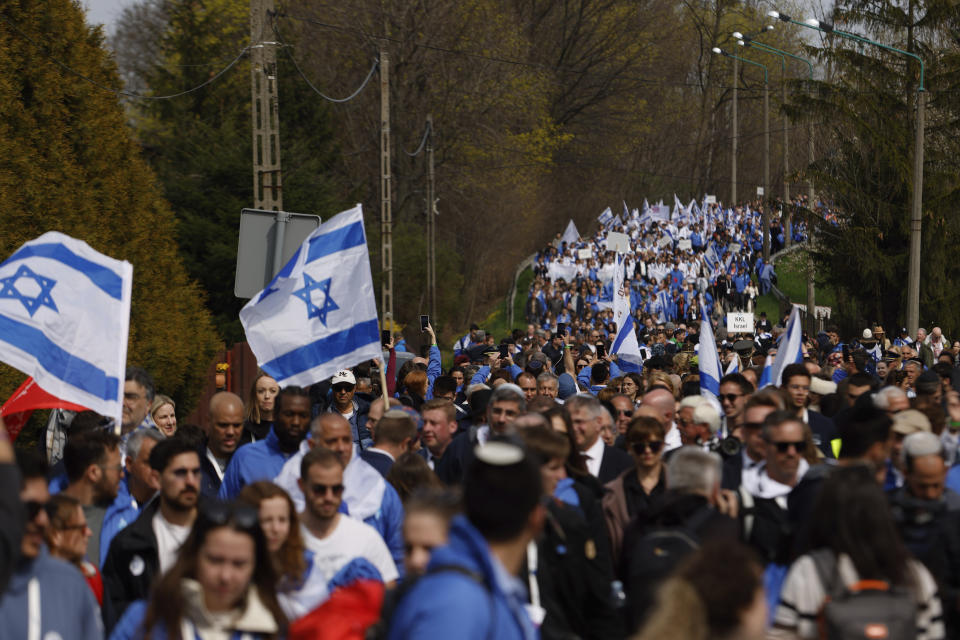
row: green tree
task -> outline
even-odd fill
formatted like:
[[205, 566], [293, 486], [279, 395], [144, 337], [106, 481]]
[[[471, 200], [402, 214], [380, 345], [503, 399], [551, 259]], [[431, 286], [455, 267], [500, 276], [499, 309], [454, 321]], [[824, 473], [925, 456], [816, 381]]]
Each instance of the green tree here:
[[[876, 320], [898, 325], [905, 323], [912, 187], [912, 171], [919, 65], [901, 56], [832, 36], [825, 47], [816, 51], [833, 72], [828, 81], [820, 82], [815, 96], [797, 101], [795, 115], [813, 111], [823, 124], [820, 129], [830, 151], [812, 167], [818, 191], [840, 211], [837, 223], [819, 220], [817, 260], [820, 276], [835, 287], [841, 300], [841, 319], [852, 328]], [[959, 330], [960, 294], [954, 285], [960, 272], [953, 248], [960, 239], [960, 224], [953, 212], [959, 185], [953, 159], [957, 151], [958, 124], [951, 89], [958, 71], [957, 41], [950, 22], [956, 15], [939, 2], [863, 2], [859, 0], [838, 4], [834, 18], [838, 29], [867, 29], [870, 38], [920, 55], [928, 64], [926, 77], [927, 101], [925, 143], [920, 323], [939, 323], [948, 335]]]
[[[0, 252], [7, 256], [22, 243], [52, 229], [81, 239], [105, 254], [132, 262], [134, 278], [128, 360], [152, 371], [160, 388], [188, 409], [200, 388], [218, 342], [200, 290], [189, 278], [177, 253], [175, 220], [156, 183], [156, 179], [130, 135], [118, 96], [93, 84], [116, 87], [120, 81], [99, 29], [87, 27], [82, 6], [70, 0], [5, 0], [0, 3], [0, 62], [6, 71], [0, 78], [0, 198], [10, 205], [0, 220]], [[4, 366], [0, 372], [0, 396], [5, 397], [23, 380], [22, 374]]]
[[[250, 71], [247, 57], [211, 85], [176, 100], [142, 102], [132, 105], [135, 126], [149, 160], [160, 177], [164, 192], [180, 222], [178, 240], [188, 271], [205, 289], [217, 329], [228, 343], [244, 340], [238, 314], [246, 301], [233, 296], [240, 210], [253, 202], [251, 156]], [[150, 1], [130, 8], [121, 19], [115, 42], [123, 45], [118, 54], [125, 59], [125, 78], [155, 95], [171, 94], [202, 84], [237, 55], [249, 41], [249, 10], [246, 5], [226, 0], [209, 0], [203, 4], [187, 0]], [[350, 206], [349, 190], [336, 183], [334, 169], [339, 161], [329, 105], [305, 85], [282, 52], [278, 60], [281, 149], [284, 207], [288, 211], [317, 214], [324, 219]], [[141, 27], [144, 12], [153, 17], [152, 39], [138, 40], [130, 36]]]

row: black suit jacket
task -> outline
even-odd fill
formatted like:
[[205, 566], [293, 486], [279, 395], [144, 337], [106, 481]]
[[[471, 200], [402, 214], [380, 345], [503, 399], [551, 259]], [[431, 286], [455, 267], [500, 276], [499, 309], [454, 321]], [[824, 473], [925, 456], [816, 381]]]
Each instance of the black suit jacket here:
[[392, 466], [394, 461], [390, 456], [382, 452], [371, 449], [365, 449], [360, 452], [360, 457], [365, 461], [372, 466], [385, 477]]
[[601, 484], [605, 484], [617, 478], [620, 474], [634, 466], [633, 458], [626, 452], [618, 448], [605, 445], [597, 478]]
[[815, 442], [826, 458], [835, 458], [830, 442], [839, 437], [834, 420], [820, 413], [808, 410], [808, 423], [813, 433], [814, 442]]

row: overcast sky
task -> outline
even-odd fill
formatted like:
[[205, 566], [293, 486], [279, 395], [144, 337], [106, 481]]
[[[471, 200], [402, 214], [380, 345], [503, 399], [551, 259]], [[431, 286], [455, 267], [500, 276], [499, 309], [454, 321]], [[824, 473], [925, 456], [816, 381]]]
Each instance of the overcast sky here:
[[134, 4], [137, 0], [82, 0], [83, 4], [87, 7], [88, 11], [87, 18], [89, 24], [106, 24], [108, 34], [112, 29], [113, 24], [119, 16], [123, 7]]

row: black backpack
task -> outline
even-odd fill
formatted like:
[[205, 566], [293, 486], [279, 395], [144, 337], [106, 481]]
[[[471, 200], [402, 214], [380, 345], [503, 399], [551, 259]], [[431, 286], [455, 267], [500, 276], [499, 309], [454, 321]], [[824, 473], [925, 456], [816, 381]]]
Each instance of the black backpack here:
[[824, 605], [818, 614], [819, 637], [824, 640], [866, 640], [883, 639], [910, 640], [916, 638], [917, 603], [912, 593], [905, 588], [892, 586], [887, 582], [876, 580], [861, 580], [849, 587], [844, 585], [838, 574], [836, 553], [829, 549], [820, 549], [811, 553], [818, 577], [827, 595]]
[[632, 550], [627, 578], [628, 609], [630, 618], [630, 631], [638, 630], [647, 613], [653, 606], [657, 589], [676, 568], [684, 558], [699, 548], [700, 542], [697, 530], [715, 513], [709, 506], [702, 506], [687, 518], [681, 525], [656, 527], [650, 530], [637, 541]]

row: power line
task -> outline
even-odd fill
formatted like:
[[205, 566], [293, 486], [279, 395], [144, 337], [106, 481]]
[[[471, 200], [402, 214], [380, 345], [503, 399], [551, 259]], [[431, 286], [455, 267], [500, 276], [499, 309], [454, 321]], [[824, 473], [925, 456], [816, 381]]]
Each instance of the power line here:
[[406, 155], [410, 157], [415, 157], [421, 153], [425, 147], [428, 138], [432, 132], [432, 124], [428, 121], [425, 129], [420, 143], [416, 151], [412, 153], [403, 150]]
[[116, 89], [105, 85], [72, 68], [49, 53], [34, 39], [27, 34], [7, 16], [0, 14], [0, 18], [5, 22], [21, 37], [37, 48], [46, 59], [62, 69], [96, 87], [114, 94], [131, 98], [146, 100], [167, 100], [183, 96], [192, 93], [213, 83], [238, 63], [250, 48], [249, 46], [243, 48], [233, 60], [217, 73], [199, 85], [178, 93], [160, 96], [146, 95], [121, 89]]
[[270, 16], [272, 28], [287, 56], [291, 61], [298, 74], [314, 92], [322, 98], [330, 102], [340, 104], [348, 102], [360, 94], [367, 85], [375, 72], [379, 66], [379, 60], [375, 60], [367, 75], [359, 87], [351, 94], [347, 97], [342, 99], [333, 98], [326, 95], [319, 90], [314, 85], [306, 76], [300, 67], [290, 50], [291, 46], [284, 43], [276, 24], [277, 12], [271, 12]]

